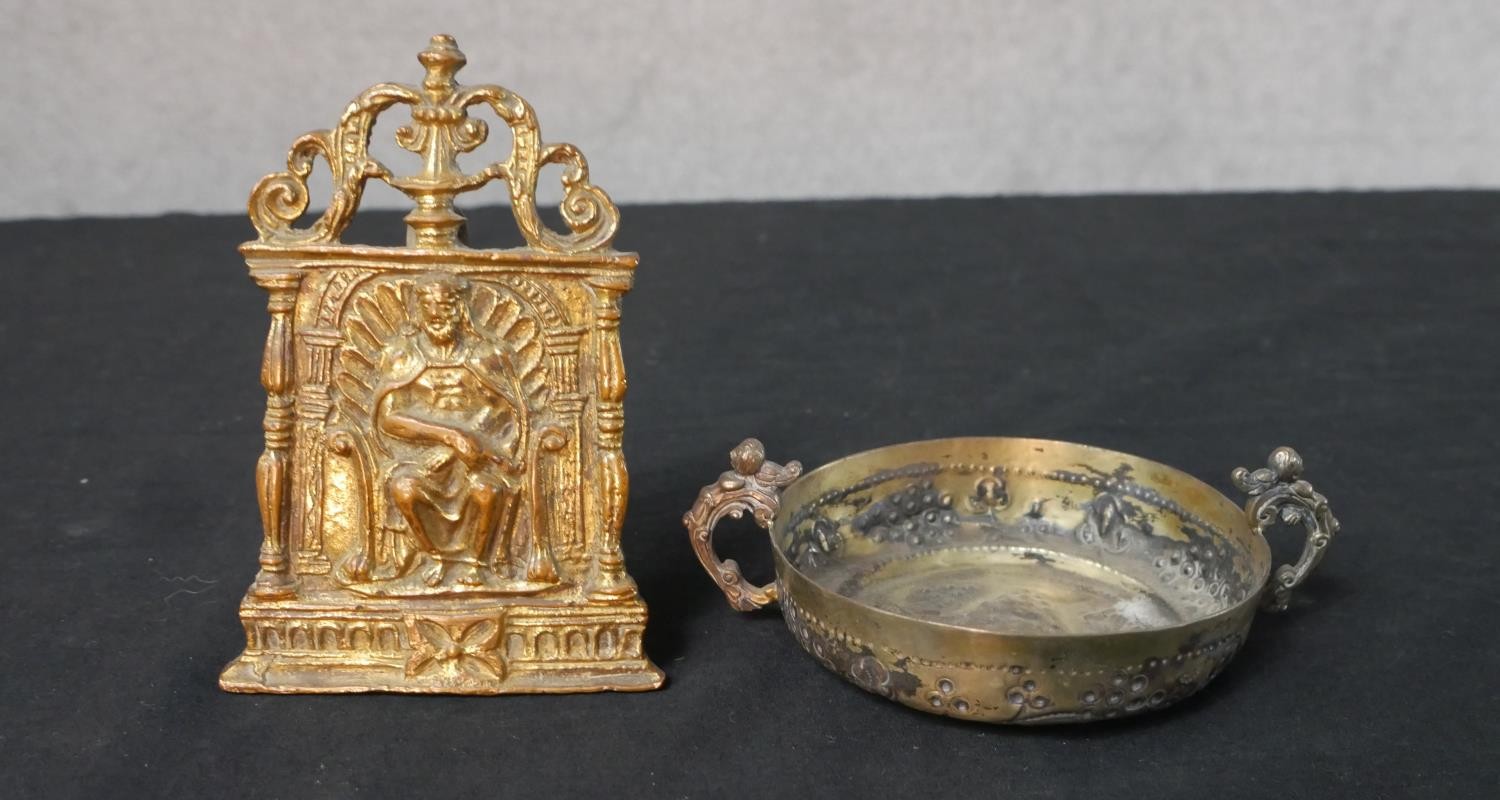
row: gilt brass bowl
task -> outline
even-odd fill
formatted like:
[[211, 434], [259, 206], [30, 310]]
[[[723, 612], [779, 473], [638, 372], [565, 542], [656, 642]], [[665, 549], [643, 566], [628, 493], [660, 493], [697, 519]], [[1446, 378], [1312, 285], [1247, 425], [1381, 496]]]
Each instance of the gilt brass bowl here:
[[[824, 666], [866, 690], [923, 711], [979, 721], [1022, 724], [1077, 722], [1133, 715], [1173, 704], [1203, 688], [1229, 661], [1243, 643], [1257, 608], [1284, 609], [1292, 592], [1317, 564], [1338, 527], [1325, 499], [1300, 477], [1303, 462], [1291, 448], [1276, 449], [1263, 469], [1235, 469], [1231, 480], [1250, 497], [1244, 509], [1198, 479], [1147, 459], [1078, 444], [1017, 438], [964, 438], [900, 444], [848, 456], [802, 476], [800, 464], [766, 462], [761, 442], [749, 439], [731, 452], [732, 469], [704, 489], [684, 521], [702, 563], [736, 609], [752, 610], [777, 601], [796, 640]], [[713, 528], [720, 519], [749, 512], [770, 532], [777, 580], [762, 588], [747, 583], [733, 560], [720, 561], [713, 551]], [[1274, 569], [1264, 530], [1277, 523], [1301, 524], [1308, 537], [1298, 562]]]

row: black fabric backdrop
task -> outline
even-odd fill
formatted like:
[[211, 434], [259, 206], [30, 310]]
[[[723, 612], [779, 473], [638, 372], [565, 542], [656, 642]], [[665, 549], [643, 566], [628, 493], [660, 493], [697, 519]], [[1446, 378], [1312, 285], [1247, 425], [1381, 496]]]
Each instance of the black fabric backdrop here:
[[[653, 694], [493, 698], [232, 696], [216, 690], [216, 673], [243, 644], [234, 609], [254, 570], [259, 533], [252, 481], [264, 401], [257, 378], [265, 304], [233, 248], [250, 230], [242, 217], [27, 222], [0, 224], [5, 385], [0, 433], [0, 768], [8, 796], [452, 797], [869, 795], [1321, 797], [1496, 796], [1500, 657], [1496, 646], [1500, 311], [1500, 194], [1412, 193], [737, 204], [627, 208], [618, 246], [643, 253], [636, 290], [626, 298], [623, 334], [630, 379], [625, 447], [633, 475], [625, 554], [653, 613], [647, 647], [670, 679]], [[844, 684], [799, 650], [775, 613], [732, 613], [696, 565], [679, 518], [742, 436], [761, 436], [773, 457], [814, 465], [861, 449], [918, 438], [975, 434], [1027, 435], [1089, 442], [1175, 464], [1228, 490], [1227, 471], [1287, 442], [1302, 450], [1309, 477], [1332, 501], [1345, 529], [1289, 614], [1261, 618], [1236, 662], [1205, 692], [1176, 708], [1132, 721], [1050, 729], [1012, 729], [959, 723], [906, 710]], [[763, 578], [770, 568], [763, 538], [741, 531], [726, 547]], [[364, 218], [365, 239], [400, 239], [396, 215]], [[503, 210], [471, 213], [476, 231], [508, 227]], [[1275, 544], [1284, 558], [1299, 547], [1291, 533]]]

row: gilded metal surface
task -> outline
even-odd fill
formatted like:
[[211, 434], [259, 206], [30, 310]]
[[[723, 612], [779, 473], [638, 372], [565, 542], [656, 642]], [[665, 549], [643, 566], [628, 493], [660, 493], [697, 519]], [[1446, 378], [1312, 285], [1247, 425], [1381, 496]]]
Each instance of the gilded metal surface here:
[[[1276, 450], [1267, 469], [1235, 472], [1235, 483], [1254, 494], [1244, 512], [1204, 483], [1161, 464], [1083, 445], [1027, 439], [974, 438], [908, 443], [852, 455], [803, 476], [794, 461], [786, 469], [765, 461], [761, 443], [749, 439], [733, 452], [734, 469], [706, 488], [685, 519], [695, 549], [734, 607], [746, 610], [777, 600], [796, 640], [824, 666], [867, 690], [924, 711], [989, 722], [1029, 724], [1084, 721], [1129, 715], [1169, 705], [1204, 687], [1242, 645], [1260, 598], [1276, 608], [1313, 567], [1337, 527], [1322, 497], [1300, 480], [1301, 459], [1287, 447]], [[748, 508], [769, 529], [778, 575], [772, 587], [747, 588], [732, 562], [720, 563], [712, 550], [712, 526], [719, 518]], [[1310, 542], [1298, 566], [1280, 568], [1274, 583], [1264, 529], [1276, 520], [1307, 525]]]
[[[418, 58], [427, 72], [420, 85], [378, 84], [352, 101], [336, 128], [305, 134], [292, 146], [286, 171], [268, 176], [254, 188], [248, 208], [260, 238], [241, 247], [253, 279], [269, 292], [270, 325], [260, 377], [267, 394], [265, 449], [255, 471], [263, 528], [259, 572], [240, 607], [247, 648], [220, 676], [227, 691], [280, 693], [378, 691], [480, 694], [654, 689], [664, 677], [641, 650], [646, 613], [619, 550], [629, 480], [621, 451], [626, 383], [618, 335], [620, 298], [631, 286], [637, 256], [610, 249], [619, 214], [604, 192], [590, 184], [584, 156], [569, 144], [542, 144], [534, 113], [522, 98], [497, 86], [459, 86], [454, 77], [466, 60], [450, 36], [436, 36]], [[382, 180], [412, 198], [406, 248], [340, 244], [368, 179]], [[454, 198], [496, 179], [506, 182], [523, 248], [472, 250]], [[369, 137], [377, 116], [395, 103], [411, 106], [411, 124], [396, 129], [397, 143], [420, 156], [420, 172], [400, 177], [368, 154]], [[487, 128], [466, 110], [483, 103], [510, 126], [514, 142], [508, 158], [467, 175], [456, 160], [485, 141]], [[564, 234], [543, 227], [534, 206], [538, 171], [547, 163], [562, 164]], [[307, 180], [316, 158], [326, 160], [335, 187], [329, 208], [304, 229], [293, 225], [309, 206]]]

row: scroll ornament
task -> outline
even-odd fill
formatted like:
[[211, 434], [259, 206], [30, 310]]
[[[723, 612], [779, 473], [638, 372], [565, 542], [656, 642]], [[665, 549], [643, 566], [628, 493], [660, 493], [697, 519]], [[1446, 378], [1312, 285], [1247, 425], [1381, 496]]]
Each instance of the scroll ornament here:
[[[451, 36], [437, 35], [418, 57], [427, 72], [420, 86], [385, 82], [368, 88], [348, 104], [337, 127], [306, 133], [292, 144], [285, 171], [266, 176], [253, 188], [248, 210], [262, 243], [287, 246], [336, 243], [354, 217], [367, 179], [379, 179], [409, 196], [417, 207], [407, 218], [415, 247], [454, 247], [461, 239], [465, 218], [454, 209], [454, 198], [498, 179], [508, 184], [511, 211], [528, 248], [551, 254], [567, 255], [607, 250], [618, 227], [619, 211], [604, 190], [591, 184], [586, 157], [570, 143], [543, 143], [532, 106], [515, 93], [496, 85], [461, 86], [454, 78], [467, 60]], [[369, 152], [370, 135], [378, 116], [396, 103], [411, 106], [411, 123], [395, 130], [396, 144], [422, 157], [422, 169], [415, 175], [397, 176]], [[468, 175], [459, 168], [456, 158], [477, 148], [488, 139], [488, 124], [467, 114], [470, 106], [487, 105], [512, 130], [513, 142], [509, 157]], [[543, 225], [536, 207], [537, 182], [542, 166], [561, 164], [564, 195], [560, 208], [569, 233], [559, 233]], [[309, 206], [308, 177], [320, 156], [332, 173], [333, 192], [326, 211], [306, 228], [292, 227]]]

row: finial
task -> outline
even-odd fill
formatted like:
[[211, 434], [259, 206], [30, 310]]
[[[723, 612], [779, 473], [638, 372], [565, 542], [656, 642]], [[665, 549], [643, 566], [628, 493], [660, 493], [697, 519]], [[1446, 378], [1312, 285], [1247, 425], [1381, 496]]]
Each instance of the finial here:
[[419, 62], [428, 70], [423, 84], [428, 90], [451, 89], [455, 84], [455, 76], [467, 63], [466, 55], [458, 48], [454, 36], [446, 34], [439, 34], [431, 37], [428, 48], [418, 55]]
[[[409, 246], [432, 250], [464, 246], [465, 218], [455, 209], [455, 198], [498, 179], [508, 185], [510, 210], [529, 249], [552, 254], [577, 254], [607, 249], [618, 225], [618, 212], [606, 192], [590, 183], [586, 159], [575, 146], [544, 142], [530, 104], [509, 90], [493, 84], [459, 86], [454, 77], [468, 62], [452, 35], [438, 34], [417, 57], [426, 72], [420, 85], [385, 82], [371, 87], [350, 102], [336, 127], [307, 133], [294, 142], [284, 171], [265, 176], [252, 191], [248, 209], [262, 244], [288, 245], [337, 243], [358, 208], [367, 179], [379, 180], [411, 197], [415, 207], [407, 217]], [[410, 106], [411, 123], [394, 129], [397, 145], [420, 156], [421, 168], [414, 174], [399, 176], [369, 153], [369, 141], [377, 116], [396, 104]], [[475, 171], [465, 173], [456, 159], [485, 143], [489, 128], [482, 119], [468, 116], [469, 107], [488, 107], [511, 131], [510, 154]], [[559, 207], [568, 231], [561, 234], [546, 227], [536, 209], [537, 182], [541, 168], [549, 163], [562, 167], [563, 199]], [[335, 187], [326, 211], [306, 228], [293, 227], [310, 203], [307, 181], [318, 158], [328, 163]]]

